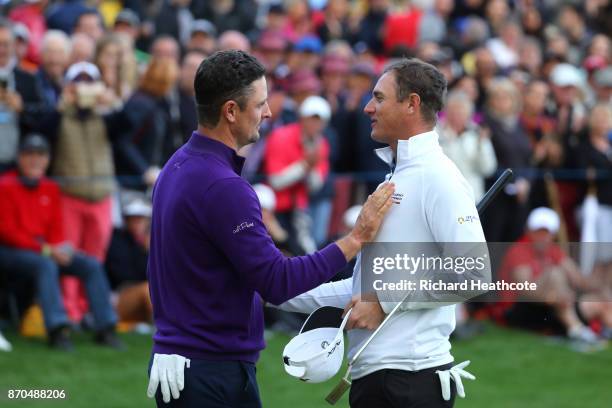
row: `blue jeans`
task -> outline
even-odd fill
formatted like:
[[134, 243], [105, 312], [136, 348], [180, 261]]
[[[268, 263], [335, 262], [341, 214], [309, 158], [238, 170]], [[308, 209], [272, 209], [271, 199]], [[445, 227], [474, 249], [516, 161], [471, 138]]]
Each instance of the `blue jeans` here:
[[[186, 408], [204, 407], [209, 408], [261, 408], [261, 404], [256, 376], [256, 369], [255, 364], [241, 361], [212, 361], [191, 359], [190, 368], [184, 368], [185, 385], [178, 400], [173, 399], [167, 404], [163, 402], [160, 385], [155, 396], [157, 407]], [[153, 358], [152, 356], [149, 363], [149, 376]]]
[[332, 201], [328, 199], [319, 199], [310, 202], [309, 211], [312, 221], [312, 235], [318, 248], [322, 248], [328, 241], [328, 233], [331, 215], [332, 213]]
[[0, 268], [10, 277], [15, 276], [33, 280], [36, 286], [36, 294], [43, 313], [45, 326], [48, 331], [70, 323], [64, 308], [59, 283], [60, 274], [74, 275], [82, 279], [86, 290], [91, 310], [95, 320], [96, 331], [114, 326], [117, 321], [117, 317], [110, 303], [110, 288], [102, 266], [98, 261], [91, 257], [79, 253], [75, 254], [70, 264], [64, 267], [60, 266], [50, 258], [29, 250], [25, 250], [0, 246]]

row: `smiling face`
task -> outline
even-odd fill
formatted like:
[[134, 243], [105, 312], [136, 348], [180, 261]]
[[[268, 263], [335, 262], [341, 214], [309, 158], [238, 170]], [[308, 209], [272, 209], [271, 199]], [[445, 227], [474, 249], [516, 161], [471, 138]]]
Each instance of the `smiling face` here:
[[259, 131], [260, 127], [263, 120], [271, 117], [271, 112], [267, 100], [267, 86], [265, 77], [261, 77], [253, 82], [251, 85], [253, 89], [251, 94], [246, 99], [246, 103], [243, 110], [237, 104], [229, 108], [233, 109], [234, 117], [232, 128], [232, 132], [235, 138], [238, 148], [255, 142], [260, 138]]
[[372, 92], [373, 96], [364, 108], [364, 112], [370, 117], [372, 128], [371, 137], [376, 141], [387, 144], [392, 144], [392, 142], [399, 139], [405, 131], [408, 118], [408, 111], [409, 99], [407, 98], [402, 102], [398, 102], [397, 95], [397, 86], [394, 71], [389, 71], [382, 76], [378, 81]]

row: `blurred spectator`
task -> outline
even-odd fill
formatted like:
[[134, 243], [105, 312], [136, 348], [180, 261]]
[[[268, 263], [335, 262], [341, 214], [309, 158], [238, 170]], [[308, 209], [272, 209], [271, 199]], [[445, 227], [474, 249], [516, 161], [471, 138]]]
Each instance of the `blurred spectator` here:
[[216, 49], [216, 29], [213, 24], [206, 20], [194, 20], [191, 26], [190, 37], [184, 47], [188, 50], [198, 50], [208, 55], [212, 54]]
[[574, 262], [553, 240], [559, 228], [559, 218], [551, 208], [539, 207], [530, 213], [527, 223], [528, 232], [512, 246], [505, 255], [499, 278], [513, 282], [537, 282], [537, 291], [507, 294], [508, 300], [517, 301], [506, 313], [506, 319], [512, 324], [529, 329], [542, 330], [551, 330], [555, 333], [565, 334], [580, 345], [588, 346], [595, 345], [599, 342], [598, 336], [587, 326], [592, 320], [598, 319], [603, 323], [607, 334], [612, 326], [612, 306], [604, 300], [606, 295], [598, 293], [600, 288], [584, 278]]
[[507, 69], [518, 65], [519, 61], [519, 50], [523, 39], [523, 35], [520, 26], [516, 23], [512, 21], [503, 23], [500, 27], [499, 36], [500, 37], [492, 39], [487, 42], [487, 46], [493, 55], [497, 65], [502, 69]]
[[41, 57], [42, 63], [36, 75], [42, 94], [43, 101], [49, 109], [55, 109], [59, 101], [61, 93], [64, 76], [64, 72], [68, 65], [70, 53], [70, 40], [64, 32], [56, 30], [50, 30], [46, 32], [41, 45]]
[[[592, 109], [589, 119], [589, 129], [588, 138], [576, 149], [576, 163], [579, 168], [596, 170], [594, 183], [598, 203], [596, 229], [596, 242], [612, 243], [612, 143], [610, 139], [612, 135], [612, 109], [609, 103], [599, 103]], [[612, 254], [608, 248], [602, 248], [604, 252], [599, 254], [597, 261], [606, 264], [611, 264], [608, 273], [612, 275]]]
[[180, 50], [179, 43], [172, 37], [163, 35], [156, 38], [151, 47], [151, 55], [153, 59], [167, 58], [173, 60], [177, 65], [180, 60]]
[[313, 31], [313, 26], [311, 16], [311, 11], [309, 5], [308, 0], [288, 0], [284, 2], [287, 17], [283, 29], [284, 36], [289, 39], [290, 42], [295, 43], [301, 38], [312, 33]]
[[114, 22], [113, 29], [112, 27], [113, 32], [127, 35], [131, 40], [132, 44], [135, 44], [138, 38], [140, 29], [140, 19], [136, 13], [127, 8], [120, 11], [117, 15]]
[[498, 68], [494, 58], [490, 50], [484, 47], [474, 50], [475, 64], [475, 69], [474, 76], [477, 82], [479, 98], [476, 104], [476, 109], [480, 111], [484, 110], [484, 106], [487, 95], [487, 90], [490, 84], [496, 76], [498, 72]]
[[455, 0], [434, 0], [430, 3], [433, 3], [431, 8], [425, 11], [420, 22], [418, 38], [420, 43], [429, 41], [438, 43], [443, 41], [446, 37], [447, 33], [447, 28], [450, 16], [454, 8], [455, 4]]
[[586, 109], [580, 98], [580, 89], [583, 85], [583, 79], [578, 69], [572, 65], [567, 63], [556, 64], [550, 75], [551, 88], [555, 103], [555, 109], [552, 113], [557, 120], [557, 127], [556, 131], [562, 140], [567, 159], [570, 160], [565, 163], [570, 165], [574, 162], [572, 153], [579, 143], [578, 138], [580, 132], [584, 129], [586, 122]]
[[321, 90], [321, 84], [319, 78], [312, 69], [303, 68], [295, 71], [288, 79], [288, 90], [294, 104], [294, 113], [301, 104], [307, 97], [319, 94]]
[[255, 17], [257, 13], [256, 5], [254, 0], [210, 0], [206, 1], [200, 1], [198, 6], [194, 13], [197, 18], [205, 18], [213, 23], [220, 33], [230, 30], [235, 30], [247, 34], [255, 28]]
[[88, 62], [92, 62], [94, 59], [94, 55], [96, 47], [96, 43], [91, 37], [83, 33], [76, 33], [71, 36], [71, 51], [68, 66], [83, 61]]
[[29, 44], [30, 40], [30, 35], [28, 30], [26, 26], [21, 23], [17, 23], [13, 25], [13, 34], [15, 42], [15, 56], [17, 60], [17, 65], [22, 69], [28, 72], [35, 72], [37, 66], [26, 59]]
[[49, 0], [30, 0], [18, 5], [9, 12], [9, 19], [14, 22], [23, 24], [26, 29], [28, 37], [27, 46], [27, 51], [25, 55], [25, 60], [30, 63], [35, 67], [41, 62], [40, 55], [40, 46], [44, 35], [47, 29], [44, 13]]
[[[96, 66], [87, 62], [81, 62], [73, 65], [68, 69], [57, 116], [52, 173], [59, 181], [62, 193], [62, 212], [66, 238], [78, 249], [103, 263], [112, 233], [111, 209], [112, 201], [111, 196], [115, 189], [115, 172], [112, 153], [111, 137], [116, 136], [116, 120], [114, 116], [102, 116], [102, 112], [110, 112], [105, 97], [106, 88], [101, 80], [100, 73]], [[73, 280], [65, 279], [63, 285], [69, 315], [76, 321], [80, 320], [86, 308], [80, 301]]]
[[150, 239], [150, 219], [152, 210], [150, 204], [138, 197], [127, 204], [123, 210], [124, 227], [114, 231], [105, 264], [111, 286], [118, 294], [117, 312], [120, 322], [152, 322], [152, 310], [146, 273]]
[[497, 168], [497, 163], [493, 146], [490, 140], [490, 135], [471, 121], [473, 110], [473, 104], [467, 95], [460, 91], [453, 91], [448, 94], [445, 106], [445, 120], [439, 128], [440, 144], [445, 153], [457, 166], [472, 188], [477, 203], [484, 193], [484, 179], [492, 176]]
[[[530, 184], [527, 178], [527, 170], [530, 165], [532, 150], [527, 136], [520, 122], [519, 117], [521, 110], [521, 98], [516, 87], [508, 78], [497, 78], [490, 83], [487, 93], [487, 106], [484, 124], [489, 130], [497, 159], [500, 172], [509, 167], [513, 169], [516, 175], [515, 182], [506, 187], [491, 204], [483, 219], [483, 227], [488, 241], [499, 242], [513, 242], [520, 236], [526, 215]], [[499, 214], [513, 214], [513, 217], [504, 217]]]
[[485, 3], [485, 14], [493, 36], [497, 36], [501, 35], [502, 27], [508, 20], [510, 16], [510, 8], [507, 0], [490, 0]]
[[529, 6], [524, 9], [521, 13], [521, 21], [523, 32], [527, 35], [541, 40], [543, 36], [544, 20], [542, 15], [540, 11], [537, 7]]
[[71, 33], [82, 33], [87, 35], [91, 38], [96, 42], [101, 39], [104, 34], [105, 30], [104, 29], [101, 15], [95, 10], [91, 9], [83, 12], [79, 15], [77, 19], [74, 27]]
[[67, 274], [77, 276], [83, 280], [95, 320], [96, 342], [116, 348], [121, 348], [122, 344], [115, 334], [116, 315], [111, 306], [109, 288], [102, 266], [96, 259], [78, 252], [64, 237], [60, 190], [54, 182], [44, 176], [50, 161], [49, 146], [41, 135], [28, 135], [20, 147], [17, 170], [0, 177], [0, 268], [11, 277], [17, 279], [26, 279], [34, 281], [51, 346], [61, 350], [69, 350], [73, 348], [68, 331], [69, 321], [63, 306], [59, 285], [59, 275]]
[[193, 16], [189, 8], [192, 0], [162, 0], [162, 5], [158, 12], [154, 22], [155, 28], [155, 34], [158, 36], [169, 36], [179, 41], [179, 43], [184, 44], [187, 42], [190, 35], [190, 29], [193, 20]]
[[593, 76], [593, 86], [595, 94], [596, 101], [606, 103], [612, 103], [612, 65], [594, 72], [596, 73]]
[[383, 28], [387, 18], [387, 14], [390, 4], [389, 0], [368, 0], [368, 5], [367, 12], [360, 22], [359, 27], [355, 36], [355, 42], [364, 42], [367, 46], [375, 55], [379, 55], [383, 53]]
[[267, 31], [262, 32], [256, 44], [255, 53], [265, 67], [266, 68], [266, 72], [270, 74], [275, 72], [284, 61], [286, 51], [289, 43], [280, 31], [265, 30]]
[[179, 95], [180, 122], [181, 134], [186, 135], [190, 135], [197, 127], [197, 119], [195, 101], [194, 79], [198, 68], [200, 64], [207, 56], [199, 51], [190, 51], [185, 54], [180, 70], [178, 91]]
[[386, 17], [383, 33], [383, 42], [385, 51], [389, 54], [393, 53], [396, 49], [414, 49], [418, 41], [418, 27], [421, 25], [422, 11], [406, 3], [404, 7], [396, 12], [391, 13]]
[[169, 129], [170, 120], [163, 105], [164, 99], [175, 86], [177, 81], [179, 68], [173, 59], [161, 57], [153, 57], [141, 79], [140, 86], [125, 104], [123, 112], [126, 123], [121, 130], [121, 134], [115, 145], [115, 151], [118, 173], [123, 176], [134, 176], [143, 182], [131, 179], [123, 179], [122, 183], [137, 187], [142, 187], [142, 182], [147, 186], [153, 186], [161, 168], [166, 161], [173, 153], [176, 147], [172, 138], [173, 132]]
[[538, 40], [532, 37], [526, 37], [522, 42], [519, 49], [519, 60], [518, 65], [533, 77], [539, 77], [541, 68], [543, 62], [543, 58], [540, 44]]
[[[331, 110], [328, 103], [322, 97], [310, 96], [299, 106], [300, 122], [276, 129], [269, 137], [266, 148], [264, 167], [269, 183], [276, 192], [276, 200], [277, 216], [283, 228], [289, 232], [292, 253], [312, 253], [317, 249], [311, 233], [311, 221], [306, 212], [309, 205], [309, 195], [320, 189], [329, 173], [329, 144], [323, 136], [322, 132], [331, 116]], [[319, 220], [322, 224], [329, 221], [322, 216]], [[326, 231], [326, 225], [319, 225], [318, 229]]]
[[250, 43], [247, 37], [243, 34], [237, 31], [233, 30], [226, 31], [219, 37], [217, 49], [221, 51], [222, 50], [241, 50], [250, 53]]
[[17, 64], [14, 46], [14, 38], [10, 23], [0, 17], [0, 172], [7, 168], [15, 158], [19, 136], [40, 129], [45, 110], [37, 83], [33, 75], [21, 69]]
[[75, 26], [79, 16], [84, 13], [91, 12], [91, 9], [86, 6], [84, 0], [65, 0], [61, 2], [54, 2], [48, 9], [46, 14], [47, 16], [47, 25], [49, 29], [60, 30], [66, 33], [70, 34]]
[[[322, 93], [330, 104], [333, 113], [335, 115], [343, 102], [344, 92], [346, 90], [347, 76], [349, 72], [350, 60], [331, 54], [324, 57], [321, 66]], [[343, 116], [342, 121], [347, 120]]]
[[576, 62], [584, 55], [589, 44], [591, 42], [592, 34], [586, 25], [584, 19], [577, 6], [570, 4], [565, 4], [562, 7], [558, 15], [558, 24], [567, 36], [572, 48], [571, 54], [577, 56], [571, 61]]
[[317, 34], [323, 43], [327, 43], [332, 40], [349, 40], [350, 34], [350, 30], [348, 17], [349, 9], [349, 4], [348, 0], [328, 0], [324, 10], [324, 20], [317, 28]]
[[116, 35], [110, 34], [104, 36], [97, 42], [95, 52], [94, 63], [99, 69], [102, 81], [106, 87], [106, 92], [105, 96], [107, 99], [106, 105], [110, 106], [113, 110], [122, 107], [122, 100], [131, 90], [127, 81], [123, 78], [121, 64], [123, 60], [122, 55], [122, 45], [119, 39]]
[[305, 69], [316, 70], [320, 64], [323, 47], [321, 41], [316, 36], [308, 35], [296, 41], [288, 57], [287, 64], [292, 72], [298, 69]]

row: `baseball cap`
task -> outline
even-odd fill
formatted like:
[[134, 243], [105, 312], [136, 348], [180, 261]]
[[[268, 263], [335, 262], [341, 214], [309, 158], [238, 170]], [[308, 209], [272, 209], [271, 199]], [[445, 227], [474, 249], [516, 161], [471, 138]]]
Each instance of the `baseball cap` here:
[[309, 52], [317, 54], [321, 52], [323, 47], [321, 41], [318, 37], [310, 35], [306, 35], [299, 39], [294, 45], [293, 50], [297, 52]]
[[338, 56], [332, 55], [328, 55], [323, 58], [323, 60], [321, 65], [321, 69], [323, 73], [334, 73], [345, 74], [349, 72], [350, 68], [349, 61], [345, 58]]
[[125, 206], [123, 210], [123, 214], [125, 217], [134, 216], [151, 217], [152, 213], [152, 209], [151, 205], [142, 199], [134, 199]]
[[49, 153], [50, 149], [49, 143], [47, 141], [42, 135], [36, 133], [32, 133], [25, 136], [21, 143], [19, 147], [19, 152], [30, 152]]
[[269, 210], [274, 211], [276, 204], [276, 197], [274, 191], [268, 186], [260, 183], [253, 186], [253, 188], [260, 202], [261, 208]]
[[191, 26], [190, 33], [192, 35], [195, 33], [203, 33], [213, 37], [216, 36], [217, 32], [215, 25], [209, 21], [205, 19], [199, 19], [193, 21]]
[[369, 63], [365, 62], [361, 62], [356, 64], [351, 68], [351, 74], [355, 75], [359, 75], [368, 76], [372, 78], [374, 78], [376, 75], [375, 69], [373, 65]]
[[560, 87], [571, 86], [577, 87], [581, 85], [583, 81], [583, 78], [578, 68], [570, 64], [566, 63], [560, 63], [555, 66], [552, 71], [550, 75], [550, 79], [553, 84]]
[[299, 111], [300, 117], [308, 117], [317, 116], [325, 121], [329, 121], [331, 114], [331, 109], [329, 104], [324, 98], [314, 95], [316, 96], [310, 96], [306, 98], [300, 107]]
[[26, 42], [29, 42], [30, 36], [30, 32], [28, 28], [24, 24], [20, 23], [15, 23], [13, 26], [13, 33], [15, 37], [16, 38], [22, 40]]
[[100, 80], [100, 73], [97, 67], [93, 64], [88, 62], [83, 61], [74, 64], [69, 67], [66, 74], [65, 78], [67, 82], [72, 82], [79, 78], [80, 76], [85, 75], [95, 81]]
[[283, 351], [284, 367], [287, 373], [305, 382], [316, 383], [326, 381], [335, 375], [341, 367], [344, 356], [344, 341], [343, 330], [350, 314], [350, 310], [343, 319], [341, 317], [343, 310], [339, 308], [325, 306], [314, 311], [307, 319], [300, 331], [285, 347]]
[[124, 9], [120, 12], [119, 12], [115, 19], [115, 24], [119, 23], [123, 23], [127, 24], [131, 26], [137, 26], [140, 24], [140, 20], [138, 16], [135, 12], [130, 9]]
[[544, 207], [538, 207], [530, 213], [527, 221], [527, 225], [529, 230], [533, 231], [541, 229], [545, 229], [554, 234], [558, 232], [560, 224], [559, 218], [556, 212], [550, 208]]
[[597, 86], [604, 87], [612, 87], [612, 67], [606, 67], [595, 72], [594, 77], [594, 82], [595, 82]]

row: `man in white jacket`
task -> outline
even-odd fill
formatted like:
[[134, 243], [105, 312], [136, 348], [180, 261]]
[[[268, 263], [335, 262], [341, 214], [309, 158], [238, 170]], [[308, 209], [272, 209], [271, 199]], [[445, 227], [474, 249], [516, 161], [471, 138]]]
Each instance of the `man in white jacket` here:
[[[394, 204], [388, 213], [376, 238], [376, 242], [435, 243], [486, 242], [475, 206], [472, 189], [458, 169], [442, 151], [435, 128], [437, 113], [442, 109], [446, 83], [443, 75], [434, 67], [419, 60], [410, 59], [398, 61], [387, 68], [373, 90], [373, 96], [364, 109], [372, 121], [372, 139], [389, 145], [376, 151], [376, 155], [390, 166], [391, 171], [385, 178], [395, 183]], [[359, 357], [351, 371], [353, 381], [349, 399], [352, 408], [370, 408], [396, 406], [409, 407], [452, 407], [456, 393], [453, 386], [451, 395], [442, 396], [440, 379], [436, 372], [449, 369], [453, 362], [449, 337], [455, 326], [455, 304], [443, 306], [436, 302], [410, 301], [410, 297], [400, 307]], [[334, 306], [353, 310], [346, 325], [350, 345], [348, 355], [349, 361], [397, 303], [385, 301], [366, 301], [361, 298], [362, 258], [359, 254], [352, 278], [322, 285], [281, 305], [282, 310], [309, 313], [322, 306]], [[464, 393], [459, 382], [457, 388], [459, 394]]]

